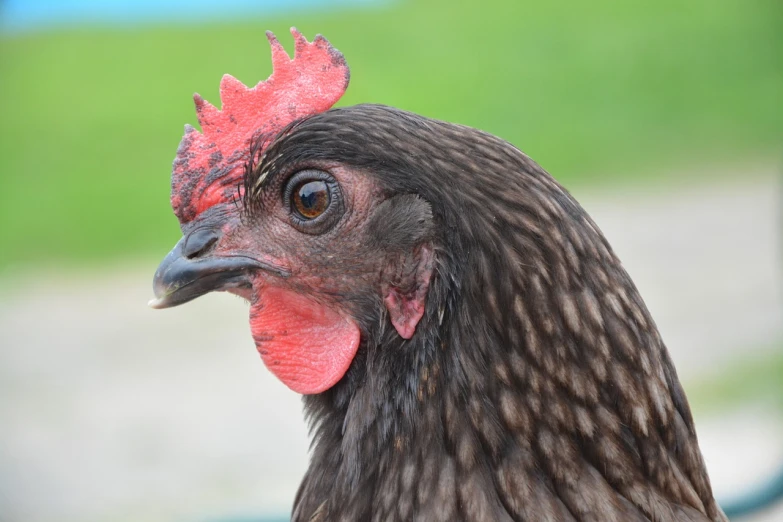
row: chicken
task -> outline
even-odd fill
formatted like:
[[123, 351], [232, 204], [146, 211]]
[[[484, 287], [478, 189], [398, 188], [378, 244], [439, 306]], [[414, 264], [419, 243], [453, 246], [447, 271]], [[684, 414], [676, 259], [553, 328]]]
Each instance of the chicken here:
[[155, 273], [153, 308], [172, 307], [214, 290], [230, 291], [249, 300], [252, 337], [265, 364], [285, 385], [302, 395], [313, 439], [311, 463], [294, 501], [293, 521], [618, 521], [727, 520], [712, 495], [688, 403], [667, 350], [636, 288], [595, 223], [547, 172], [511, 144], [484, 132], [376, 104], [330, 109], [347, 87], [349, 75], [343, 56], [319, 35], [310, 43], [293, 28], [297, 52], [292, 60], [270, 33], [274, 73], [250, 90], [229, 75], [221, 83], [222, 111], [195, 95], [201, 133], [188, 126], [174, 162], [171, 201], [184, 235]]

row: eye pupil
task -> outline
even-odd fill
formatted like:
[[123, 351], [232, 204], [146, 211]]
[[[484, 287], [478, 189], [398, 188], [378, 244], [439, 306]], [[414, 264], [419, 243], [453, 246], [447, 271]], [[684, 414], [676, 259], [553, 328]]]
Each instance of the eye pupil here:
[[330, 196], [327, 184], [324, 181], [316, 180], [302, 183], [295, 188], [292, 199], [295, 210], [303, 217], [307, 219], [313, 219], [319, 216], [328, 208], [330, 201]]

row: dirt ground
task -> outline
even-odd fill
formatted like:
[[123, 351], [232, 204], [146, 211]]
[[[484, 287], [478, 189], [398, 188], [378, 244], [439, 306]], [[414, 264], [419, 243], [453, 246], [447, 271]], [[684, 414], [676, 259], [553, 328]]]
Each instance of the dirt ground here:
[[[250, 337], [245, 303], [225, 294], [208, 296], [180, 308], [156, 312], [146, 307], [157, 259], [125, 269], [93, 274], [21, 274], [0, 286], [0, 520], [25, 522], [158, 521], [204, 521], [223, 517], [287, 513], [307, 460], [308, 441], [298, 396], [276, 381], [262, 366]], [[722, 371], [740, 357], [750, 357], [783, 338], [780, 186], [772, 168], [747, 181], [629, 192], [575, 194], [604, 231], [637, 284], [661, 330], [684, 382], [704, 373]], [[748, 408], [711, 417], [697, 416], [697, 426], [717, 496], [724, 499], [770, 475], [783, 461], [783, 421], [763, 409]], [[753, 520], [783, 520], [783, 505]]]

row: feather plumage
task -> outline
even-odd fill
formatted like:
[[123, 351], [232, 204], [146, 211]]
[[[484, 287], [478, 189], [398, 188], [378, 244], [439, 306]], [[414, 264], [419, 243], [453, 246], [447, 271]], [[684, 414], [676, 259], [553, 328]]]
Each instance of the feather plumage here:
[[[401, 339], [385, 320], [383, 308], [357, 294], [349, 304], [362, 329], [362, 345], [346, 376], [328, 392], [303, 398], [313, 435], [312, 462], [296, 497], [293, 521], [310, 520], [653, 520], [726, 520], [712, 496], [688, 404], [657, 328], [632, 282], [598, 228], [568, 192], [531, 159], [510, 144], [486, 133], [381, 106], [364, 105], [332, 110], [293, 123], [269, 144], [263, 159], [249, 171], [245, 186], [255, 186], [253, 176], [272, 179], [280, 165], [339, 164], [368, 176], [388, 195], [413, 194], [430, 205], [418, 220], [435, 250], [435, 267], [423, 318], [411, 340]], [[256, 204], [248, 193], [245, 207]]]

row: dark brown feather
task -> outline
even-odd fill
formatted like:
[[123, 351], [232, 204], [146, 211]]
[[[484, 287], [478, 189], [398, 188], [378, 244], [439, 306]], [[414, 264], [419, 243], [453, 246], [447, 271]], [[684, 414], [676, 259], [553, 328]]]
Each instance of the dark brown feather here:
[[[481, 131], [428, 119], [391, 108], [365, 105], [329, 111], [296, 123], [274, 141], [253, 173], [266, 179], [275, 165], [337, 163], [370, 176], [389, 197], [411, 194], [430, 205], [419, 220], [436, 249], [436, 272], [429, 291], [425, 316], [411, 341], [401, 340], [385, 319], [382, 308], [357, 299], [354, 310], [362, 322], [363, 344], [346, 377], [330, 391], [303, 399], [314, 436], [311, 464], [295, 500], [293, 520], [606, 521], [726, 520], [713, 498], [687, 401], [657, 328], [631, 280], [594, 222], [565, 190], [538, 165], [512, 145]], [[404, 235], [416, 233], [409, 223]]]

